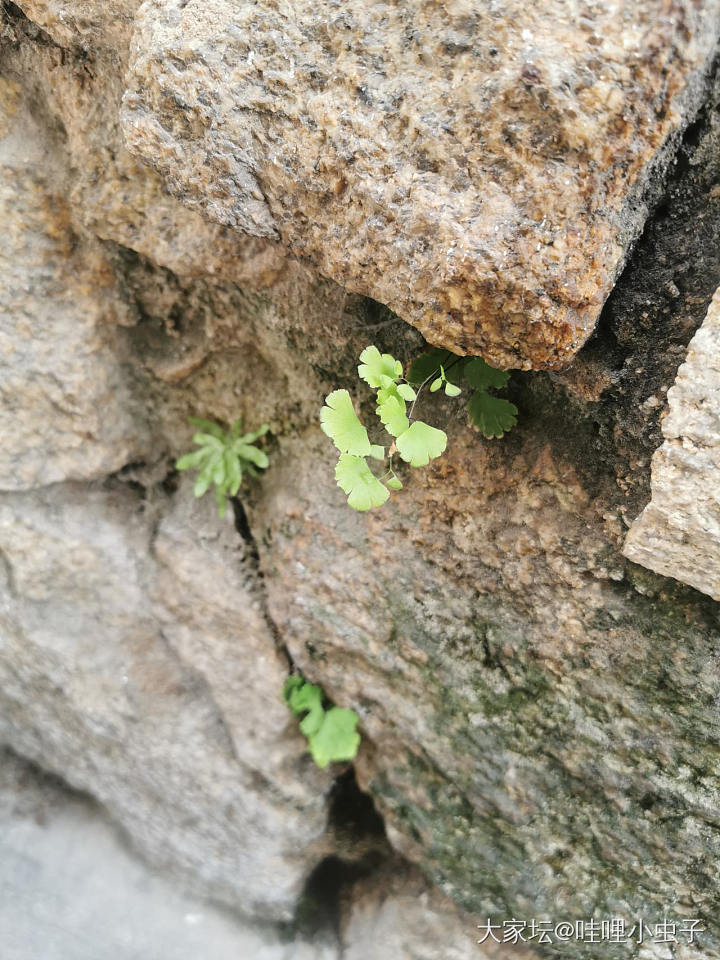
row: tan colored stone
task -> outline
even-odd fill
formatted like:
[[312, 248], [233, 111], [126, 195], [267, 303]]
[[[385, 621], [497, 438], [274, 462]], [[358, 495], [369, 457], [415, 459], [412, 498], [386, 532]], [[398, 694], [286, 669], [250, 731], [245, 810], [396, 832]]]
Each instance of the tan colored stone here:
[[632, 242], [643, 226], [650, 177], [663, 163], [663, 149], [677, 136], [699, 103], [699, 87], [718, 33], [719, 3], [688, 0], [626, 0], [614, 5], [559, 0], [478, 5], [411, 0], [401, 3], [334, 4], [323, 9], [308, 0], [266, 4], [220, 0], [147, 0], [138, 15], [123, 122], [131, 149], [161, 172], [173, 193], [211, 218], [259, 236], [276, 237], [342, 285], [387, 304], [433, 342], [464, 354], [482, 354], [495, 365], [540, 368], [566, 365], [590, 333]]
[[128, 369], [118, 328], [132, 313], [119, 294], [111, 265], [101, 246], [89, 243], [75, 232], [63, 190], [65, 156], [56, 149], [58, 142], [37, 124], [31, 114], [20, 107], [17, 84], [6, 80], [0, 87], [0, 111], [4, 116], [4, 136], [0, 141], [0, 222], [4, 231], [0, 252], [0, 404], [3, 438], [0, 447], [0, 489], [22, 489], [67, 479], [93, 479], [118, 469], [147, 451], [149, 440], [141, 406], [133, 399], [133, 378]]
[[629, 559], [663, 575], [672, 577], [720, 600], [720, 289], [712, 302], [703, 325], [691, 341], [686, 359], [680, 368], [675, 383], [668, 393], [669, 412], [661, 425], [665, 440], [652, 459], [652, 500], [630, 528], [623, 551]]
[[143, 0], [114, 0], [107, 2], [100, 0], [21, 0], [17, 5], [29, 19], [46, 31], [55, 42], [62, 46], [75, 47], [93, 54], [99, 49], [121, 58], [126, 52], [131, 33], [133, 19]]
[[533, 960], [538, 956], [522, 946], [503, 941], [504, 933], [500, 923], [489, 934], [486, 929], [477, 929], [478, 923], [485, 924], [487, 919], [464, 914], [446, 897], [430, 885], [417, 869], [409, 867], [404, 862], [391, 862], [378, 873], [354, 885], [343, 928], [343, 960], [440, 960]]

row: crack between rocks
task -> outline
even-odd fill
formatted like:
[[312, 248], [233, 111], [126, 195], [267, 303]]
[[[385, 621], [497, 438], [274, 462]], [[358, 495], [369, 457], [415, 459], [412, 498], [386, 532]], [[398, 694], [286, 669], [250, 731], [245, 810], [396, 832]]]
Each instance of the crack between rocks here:
[[287, 662], [289, 672], [293, 672], [296, 668], [293, 658], [271, 613], [265, 580], [265, 576], [256, 539], [252, 531], [246, 511], [242, 502], [239, 498], [235, 497], [230, 500], [232, 506], [236, 531], [245, 545], [246, 555], [255, 579], [257, 597], [262, 615], [272, 636], [276, 649]]

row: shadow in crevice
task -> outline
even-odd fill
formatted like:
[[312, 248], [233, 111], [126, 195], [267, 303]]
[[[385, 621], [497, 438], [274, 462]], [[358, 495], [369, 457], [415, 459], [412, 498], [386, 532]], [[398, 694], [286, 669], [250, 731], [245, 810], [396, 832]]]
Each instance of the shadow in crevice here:
[[377, 811], [370, 796], [361, 791], [356, 781], [354, 769], [350, 768], [335, 780], [330, 796], [328, 828], [334, 840], [335, 852], [322, 860], [314, 869], [308, 878], [298, 903], [292, 927], [295, 935], [312, 942], [325, 941], [340, 944], [343, 908], [351, 896], [353, 884], [375, 873], [387, 862], [395, 856], [387, 840], [383, 819]]

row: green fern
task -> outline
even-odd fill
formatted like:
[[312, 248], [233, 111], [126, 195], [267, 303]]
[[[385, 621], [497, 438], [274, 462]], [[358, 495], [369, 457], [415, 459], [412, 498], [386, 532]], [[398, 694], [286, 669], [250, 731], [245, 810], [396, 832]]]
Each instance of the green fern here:
[[[390, 439], [387, 457], [384, 445], [372, 443], [368, 430], [358, 417], [348, 390], [336, 390], [328, 395], [320, 414], [321, 427], [341, 454], [335, 472], [336, 481], [347, 497], [349, 506], [359, 511], [366, 511], [383, 505], [389, 499], [389, 491], [402, 489], [402, 484], [392, 467], [395, 453], [413, 468], [425, 466], [444, 453], [448, 441], [445, 432], [413, 417], [415, 405], [421, 392], [428, 383], [431, 394], [443, 388], [446, 397], [455, 398], [461, 395], [463, 389], [454, 381], [463, 377], [474, 391], [467, 405], [471, 420], [487, 438], [500, 437], [516, 424], [517, 408], [508, 401], [490, 394], [488, 390], [503, 388], [510, 375], [491, 367], [480, 358], [460, 358], [445, 350], [433, 349], [414, 360], [405, 379], [402, 363], [389, 354], [382, 354], [374, 344], [361, 352], [358, 374], [376, 394], [376, 415]], [[386, 471], [380, 478], [370, 468], [367, 457], [386, 462]]]
[[223, 517], [226, 512], [228, 498], [236, 496], [242, 483], [244, 471], [254, 476], [269, 465], [267, 454], [253, 444], [269, 430], [268, 425], [263, 425], [258, 431], [242, 434], [242, 419], [236, 420], [229, 431], [207, 420], [191, 418], [189, 422], [200, 430], [193, 436], [193, 441], [200, 449], [180, 457], [174, 465], [179, 470], [197, 469], [198, 473], [194, 488], [195, 498], [202, 497], [214, 483], [219, 516]]
[[286, 680], [283, 690], [283, 699], [295, 716], [303, 716], [299, 723], [299, 728], [307, 739], [310, 753], [318, 767], [325, 769], [331, 762], [351, 761], [355, 758], [361, 739], [357, 731], [358, 715], [350, 709], [326, 705], [326, 700], [320, 687], [309, 683], [300, 675], [292, 675]]

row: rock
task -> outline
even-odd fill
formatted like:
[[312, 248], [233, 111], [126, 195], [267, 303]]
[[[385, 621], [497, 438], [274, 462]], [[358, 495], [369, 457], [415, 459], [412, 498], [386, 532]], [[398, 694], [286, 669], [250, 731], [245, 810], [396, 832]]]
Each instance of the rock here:
[[116, 960], [198, 960], [209, 956], [214, 960], [336, 960], [336, 951], [300, 942], [289, 943], [272, 929], [253, 926], [202, 900], [184, 894], [136, 858], [103, 812], [87, 798], [64, 789], [59, 781], [42, 775], [7, 752], [0, 752], [0, 910], [0, 935], [3, 945], [3, 960], [88, 960], [92, 957], [112, 956]]
[[[271, 284], [286, 268], [287, 259], [279, 244], [250, 237], [204, 219], [169, 195], [158, 174], [129, 154], [121, 136], [118, 113], [123, 91], [124, 62], [130, 30], [130, 8], [139, 5], [133, 0], [122, 17], [115, 4], [109, 18], [107, 4], [81, 3], [64, 4], [59, 13], [56, 4], [36, 3], [24, 4], [28, 11], [61, 42], [68, 33], [74, 43], [92, 43], [93, 61], [70, 59], [61, 47], [53, 45], [48, 37], [41, 43], [32, 35], [32, 25], [22, 19], [13, 21], [14, 36], [23, 42], [4, 56], [4, 69], [16, 75], [25, 93], [24, 113], [49, 111], [65, 141], [54, 148], [58, 157], [66, 153], [72, 158], [61, 189], [76, 224], [98, 237], [129, 247], [182, 277], [215, 276], [253, 289]], [[57, 168], [51, 173], [59, 190]], [[112, 30], [111, 37], [105, 37], [105, 30]]]
[[669, 415], [661, 422], [665, 441], [652, 459], [652, 499], [630, 528], [623, 551], [626, 557], [656, 572], [688, 584], [719, 601], [720, 594], [720, 400], [720, 290], [713, 299], [704, 323], [691, 342], [686, 360], [679, 369], [675, 383], [668, 393]]
[[564, 0], [552, 0], [533, 8], [518, 2], [480, 9], [461, 0], [446, 5], [369, 3], [356, 10], [337, 4], [321, 13], [308, 0], [295, 0], [291, 8], [215, 0], [148, 0], [138, 12], [123, 125], [130, 148], [161, 172], [171, 192], [212, 219], [262, 237], [279, 237], [294, 254], [312, 260], [322, 274], [390, 306], [432, 342], [462, 354], [479, 354], [501, 367], [544, 368], [566, 365], [591, 332], [633, 241], [638, 235], [679, 133], [694, 115], [718, 32], [719, 3], [654, 0], [578, 9]]
[[503, 941], [503, 931], [493, 933], [500, 943], [490, 938], [478, 945], [484, 931], [477, 931], [475, 919], [460, 913], [451, 902], [433, 889], [419, 873], [401, 862], [389, 865], [379, 874], [354, 885], [343, 930], [343, 960], [363, 960], [370, 955], [375, 960], [532, 960], [533, 954], [528, 950]]
[[96, 0], [22, 0], [17, 5], [32, 22], [46, 31], [58, 46], [74, 48], [83, 58], [93, 58], [99, 50], [121, 59], [126, 52], [134, 18], [142, 0], [114, 0], [111, 6]]
[[5, 495], [0, 511], [0, 549], [5, 575], [0, 654], [0, 741], [96, 797], [131, 835], [134, 845], [155, 863], [170, 869], [186, 883], [248, 914], [288, 920], [307, 874], [326, 851], [323, 844], [329, 776], [319, 773], [306, 754], [306, 745], [279, 699], [287, 668], [261, 615], [233, 525], [220, 523], [210, 502], [196, 508], [187, 489], [162, 517], [156, 505], [144, 503], [124, 484], [106, 488], [59, 484], [34, 493]]
[[655, 923], [672, 902], [679, 918], [701, 916], [709, 933], [699, 955], [711, 956], [718, 931], [712, 908], [716, 887], [713, 865], [720, 853], [713, 829], [718, 773], [697, 751], [698, 737], [717, 741], [711, 705], [720, 691], [712, 664], [720, 634], [714, 611], [697, 607], [691, 598], [650, 589], [651, 599], [636, 593], [619, 556], [623, 532], [610, 508], [618, 491], [602, 477], [578, 472], [590, 445], [586, 435], [559, 449], [550, 438], [560, 435], [558, 422], [537, 420], [504, 443], [484, 443], [462, 428], [451, 428], [447, 452], [434, 469], [411, 472], [392, 506], [365, 517], [351, 512], [332, 483], [333, 452], [324, 436], [287, 441], [250, 515], [266, 574], [270, 610], [297, 664], [339, 704], [359, 712], [364, 739], [355, 765], [360, 784], [375, 797], [393, 846], [425, 869], [447, 894], [475, 916], [494, 918], [643, 916]]
[[117, 324], [127, 322], [128, 306], [118, 293], [111, 264], [100, 246], [87, 243], [74, 230], [62, 189], [64, 154], [56, 149], [57, 141], [37, 124], [24, 107], [20, 89], [12, 80], [0, 80], [0, 219], [5, 227], [0, 262], [4, 282], [0, 291], [0, 405], [5, 411], [0, 459], [0, 489], [18, 489], [70, 479], [93, 479], [114, 471], [147, 452], [149, 441], [142, 408], [132, 397], [133, 389]]
[[[267, 917], [287, 916], [310, 900], [305, 879], [346, 858], [324, 830], [329, 775], [316, 772], [273, 695], [286, 670], [282, 649], [340, 705], [358, 710], [364, 740], [354, 770], [385, 819], [389, 840], [477, 922], [490, 918], [700, 917], [706, 929], [699, 944], [677, 946], [683, 960], [718, 958], [718, 619], [714, 601], [624, 560], [625, 516], [636, 516], [645, 497], [665, 394], [720, 277], [720, 115], [711, 97], [679, 148], [670, 181], [592, 340], [563, 374], [513, 375], [506, 393], [519, 408], [519, 426], [500, 441], [483, 442], [452, 403], [433, 394], [427, 416], [449, 434], [448, 452], [428, 469], [404, 473], [405, 488], [380, 513], [352, 514], [333, 481], [335, 455], [316, 422], [323, 395], [340, 385], [368, 404], [356, 378], [358, 352], [371, 341], [407, 361], [424, 347], [417, 329], [296, 262], [272, 263], [281, 244], [330, 268], [350, 288], [376, 291], [397, 306], [440, 298], [447, 274], [435, 248], [456, 219], [424, 219], [422, 186], [441, 182], [428, 161], [386, 242], [372, 214], [355, 229], [360, 200], [398, 179], [395, 167], [375, 176], [372, 156], [345, 162], [336, 149], [393, 133], [351, 100], [344, 126], [299, 129], [311, 110], [331, 112], [356, 92], [343, 74], [310, 97], [301, 59], [287, 81], [273, 52], [291, 48], [264, 29], [279, 15], [271, 7], [192, 0], [183, 8], [147, 2], [139, 14], [132, 81], [124, 121], [135, 155], [123, 149], [118, 115], [125, 55], [74, 19], [64, 47], [7, 4], [2, 8], [3, 97], [31, 134], [21, 152], [49, 195], [63, 197], [71, 243], [50, 239], [59, 286], [42, 288], [42, 302], [72, 300], [75, 336], [87, 304], [106, 303], [108, 341], [76, 355], [81, 381], [93, 387], [88, 416], [135, 424], [125, 443], [97, 455], [97, 435], [84, 440], [92, 483], [64, 483], [3, 497], [0, 737], [98, 797], [144, 853], [212, 896]], [[497, 205], [511, 184], [524, 185], [539, 214], [523, 240], [513, 205], [476, 277], [508, 247], [507, 265], [487, 282], [491, 308], [478, 338], [500, 363], [559, 363], [563, 309], [585, 311], [566, 345], [582, 340], [644, 215], [698, 94], [705, 52], [713, 40], [716, 6], [644, 2], [600, 11], [567, 75], [588, 55], [598, 62], [572, 93], [552, 85], [567, 67], [546, 36], [556, 4], [520, 13], [534, 22], [529, 41], [514, 6], [497, 16], [499, 94], [483, 128], [496, 142], [500, 120], [519, 125], [492, 187], [484, 167], [470, 186]], [[242, 414], [249, 426], [270, 423], [268, 475], [243, 487], [235, 531], [177, 485], [172, 459], [192, 445], [188, 414], [229, 421]], [[358, 885], [353, 944], [401, 925], [415, 895], [417, 925], [450, 929], [443, 906], [406, 877], [382, 902]], [[547, 210], [552, 228], [576, 230], [558, 268], [575, 291], [541, 317], [535, 278], [553, 247], [537, 249], [539, 223]], [[431, 62], [388, 48], [431, 108], [440, 86], [417, 86], [418, 71], [447, 66], [449, 54], [419, 32]], [[583, 110], [559, 131], [576, 145], [548, 154], [558, 121], [558, 112], [608, 82], [606, 110]], [[22, 482], [32, 487], [63, 478], [52, 433]], [[329, 38], [370, 24], [376, 5], [324, 20]], [[418, 173], [408, 131], [386, 146], [404, 172]], [[265, 70], [259, 108], [234, 115], [258, 64]], [[355, 40], [336, 70], [367, 69], [364, 41]], [[268, 234], [245, 265], [238, 226]], [[67, 352], [53, 339], [45, 369], [63, 381]], [[420, 147], [446, 147], [408, 105]], [[250, 51], [228, 25], [232, 10], [241, 26], [257, 13]], [[118, 371], [121, 384], [106, 396], [94, 386], [98, 369]], [[335, 170], [347, 178], [344, 207], [322, 186]], [[42, 415], [65, 426], [57, 411], [38, 406], [27, 422], [47, 441]], [[534, 35], [540, 72], [516, 82]], [[583, 960], [615, 960], [607, 944], [582, 944]], [[13, 202], [33, 208], [32, 179], [17, 180]], [[323, 31], [300, 40], [291, 22], [292, 44], [326, 51]], [[362, 96], [407, 82], [376, 74]], [[477, 78], [470, 51], [455, 50], [457, 70]], [[110, 31], [107, 3], [82, 15]], [[316, 171], [304, 149], [327, 134]], [[606, 149], [618, 165], [587, 170]], [[576, 161], [568, 195], [557, 178]], [[99, 289], [91, 265], [102, 263], [108, 284]], [[632, 31], [658, 11], [651, 35]], [[398, 949], [421, 949], [410, 931]], [[529, 291], [520, 318], [514, 291]], [[140, 162], [157, 148], [157, 171]], [[312, 22], [297, 2], [295, 25]], [[613, 60], [619, 31], [629, 46]], [[466, 336], [456, 318], [445, 333]]]

